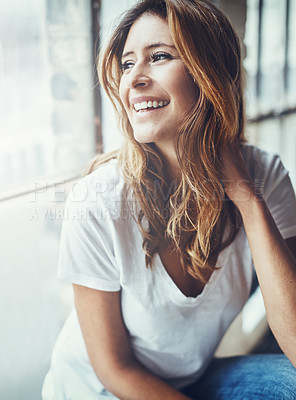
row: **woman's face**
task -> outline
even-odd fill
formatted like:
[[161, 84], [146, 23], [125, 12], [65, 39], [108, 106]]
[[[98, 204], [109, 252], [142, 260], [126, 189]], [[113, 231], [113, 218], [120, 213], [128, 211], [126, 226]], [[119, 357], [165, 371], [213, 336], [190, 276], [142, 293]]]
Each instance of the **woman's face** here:
[[142, 143], [149, 143], [153, 142], [160, 147], [165, 146], [172, 142], [176, 132], [183, 120], [184, 116], [197, 98], [198, 90], [174, 46], [167, 22], [155, 15], [144, 14], [131, 26], [124, 48], [122, 58], [122, 76], [120, 84], [120, 97], [125, 109], [134, 132], [135, 139]]

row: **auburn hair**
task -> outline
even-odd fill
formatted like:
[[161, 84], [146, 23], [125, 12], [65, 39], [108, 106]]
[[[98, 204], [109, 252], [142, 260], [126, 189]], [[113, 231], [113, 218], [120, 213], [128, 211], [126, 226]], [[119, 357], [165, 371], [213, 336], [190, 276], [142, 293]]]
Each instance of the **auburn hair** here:
[[[136, 216], [143, 238], [143, 246], [146, 256], [146, 265], [151, 267], [154, 254], [163, 246], [171, 245], [178, 251], [183, 268], [192, 276], [205, 282], [205, 276], [216, 268], [215, 261], [219, 253], [233, 241], [242, 223], [240, 215], [232, 202], [227, 198], [223, 186], [223, 173], [220, 153], [221, 147], [236, 141], [244, 141], [244, 118], [240, 46], [238, 38], [226, 16], [215, 6], [208, 1], [192, 0], [141, 0], [128, 10], [119, 23], [99, 60], [99, 74], [100, 82], [114, 105], [124, 137], [123, 146], [115, 153], [105, 155], [103, 160], [99, 157], [94, 161], [88, 171], [92, 171], [101, 163], [111, 158], [117, 157], [127, 183], [139, 207]], [[198, 95], [196, 102], [178, 129], [175, 141], [175, 148], [181, 170], [181, 180], [172, 185], [168, 184], [165, 161], [154, 144], [143, 144], [136, 141], [133, 135], [133, 130], [119, 96], [119, 86], [122, 73], [121, 58], [126, 39], [132, 24], [144, 14], [155, 15], [167, 21], [176, 49], [197, 86]]]

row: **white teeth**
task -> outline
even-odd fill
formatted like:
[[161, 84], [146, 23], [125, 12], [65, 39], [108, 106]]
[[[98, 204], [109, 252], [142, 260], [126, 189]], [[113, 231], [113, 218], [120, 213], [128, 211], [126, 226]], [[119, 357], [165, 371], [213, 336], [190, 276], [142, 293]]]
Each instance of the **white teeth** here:
[[134, 108], [136, 111], [148, 109], [146, 108], [157, 108], [165, 106], [169, 104], [169, 102], [167, 101], [153, 101], [149, 100], [151, 101], [146, 101], [139, 103], [134, 104]]

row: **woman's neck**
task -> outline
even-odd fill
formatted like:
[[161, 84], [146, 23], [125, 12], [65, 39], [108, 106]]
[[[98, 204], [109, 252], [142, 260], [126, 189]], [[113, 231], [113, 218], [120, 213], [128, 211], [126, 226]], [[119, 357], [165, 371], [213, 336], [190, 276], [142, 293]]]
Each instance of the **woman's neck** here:
[[168, 179], [173, 182], [179, 182], [181, 179], [181, 170], [180, 166], [174, 146], [172, 142], [158, 143], [158, 141], [155, 145], [160, 153], [161, 153], [165, 161], [165, 165], [167, 172]]

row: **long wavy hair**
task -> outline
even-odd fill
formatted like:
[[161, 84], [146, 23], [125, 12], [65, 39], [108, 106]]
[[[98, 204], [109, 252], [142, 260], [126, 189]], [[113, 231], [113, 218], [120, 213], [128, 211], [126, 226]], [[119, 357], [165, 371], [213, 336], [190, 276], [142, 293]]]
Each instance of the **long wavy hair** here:
[[[206, 276], [216, 268], [215, 261], [219, 253], [233, 241], [242, 223], [240, 215], [232, 202], [227, 198], [223, 186], [223, 172], [220, 154], [221, 147], [236, 141], [244, 141], [244, 119], [240, 47], [238, 38], [229, 21], [221, 11], [208, 1], [192, 0], [143, 0], [136, 3], [122, 18], [108, 43], [99, 61], [99, 76], [101, 84], [106, 91], [115, 108], [124, 137], [123, 145], [117, 152], [95, 160], [87, 172], [93, 171], [100, 163], [117, 156], [126, 181], [138, 205], [136, 218], [143, 236], [143, 246], [146, 256], [146, 265], [151, 267], [154, 254], [163, 246], [171, 246], [179, 253], [183, 269], [192, 276], [204, 282]], [[181, 171], [181, 179], [172, 185], [168, 183], [165, 161], [153, 144], [143, 144], [136, 141], [133, 135], [133, 130], [119, 96], [119, 86], [122, 73], [121, 58], [126, 39], [132, 24], [145, 13], [158, 16], [167, 21], [175, 47], [197, 86], [198, 99], [178, 129], [175, 141], [175, 148]]]

